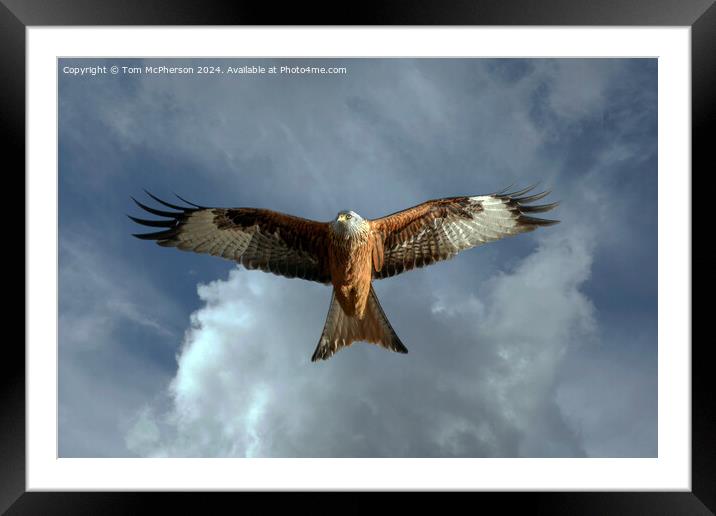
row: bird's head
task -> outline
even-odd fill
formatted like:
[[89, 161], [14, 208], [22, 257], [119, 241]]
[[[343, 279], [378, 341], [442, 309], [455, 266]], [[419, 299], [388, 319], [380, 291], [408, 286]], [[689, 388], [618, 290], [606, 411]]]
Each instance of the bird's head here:
[[332, 223], [335, 232], [348, 238], [363, 233], [367, 225], [365, 219], [353, 211], [342, 211], [337, 214], [335, 219]]

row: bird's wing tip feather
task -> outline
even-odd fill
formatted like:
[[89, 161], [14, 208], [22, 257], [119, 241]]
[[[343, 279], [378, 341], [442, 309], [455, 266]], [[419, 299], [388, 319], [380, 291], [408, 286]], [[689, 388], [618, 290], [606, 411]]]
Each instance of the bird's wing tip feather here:
[[194, 204], [179, 198], [183, 201], [195, 207], [184, 207], [169, 203], [159, 198], [150, 192], [146, 189], [143, 189], [146, 194], [157, 202], [161, 204], [170, 208], [182, 211], [184, 213], [194, 211], [202, 208]]
[[207, 209], [207, 207], [199, 205], [185, 199], [177, 194], [178, 193], [173, 192], [175, 196], [176, 197], [183, 202], [192, 206], [196, 208], [197, 209]]

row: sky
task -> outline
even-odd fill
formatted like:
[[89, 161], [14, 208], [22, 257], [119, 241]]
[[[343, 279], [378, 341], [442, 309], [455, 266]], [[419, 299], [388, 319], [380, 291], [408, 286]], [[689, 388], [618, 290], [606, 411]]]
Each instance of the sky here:
[[[65, 457], [657, 457], [657, 60], [653, 59], [61, 59], [59, 63], [59, 456]], [[143, 189], [176, 203], [175, 193], [197, 204], [221, 207], [261, 207], [327, 222], [345, 208], [374, 219], [438, 197], [480, 195], [537, 182], [561, 205], [548, 215], [562, 223], [461, 252], [456, 258], [373, 283], [385, 313], [410, 353], [400, 355], [366, 343], [356, 343], [323, 362], [309, 361], [324, 325], [331, 287], [250, 270], [216, 257], [164, 248], [130, 235], [144, 230], [125, 216], [145, 216], [130, 199], [156, 206]], [[346, 67], [345, 74], [198, 74], [199, 66], [239, 67], [248, 65]], [[193, 74], [123, 73], [121, 66], [193, 66]], [[105, 65], [105, 73], [70, 74], [70, 70]]]

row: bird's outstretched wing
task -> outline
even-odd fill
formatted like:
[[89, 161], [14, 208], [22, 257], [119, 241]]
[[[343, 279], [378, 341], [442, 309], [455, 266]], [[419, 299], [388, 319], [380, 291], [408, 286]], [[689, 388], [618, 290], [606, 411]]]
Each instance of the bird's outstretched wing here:
[[547, 196], [548, 192], [525, 196], [533, 187], [511, 193], [499, 192], [494, 194], [471, 197], [456, 197], [431, 200], [411, 208], [371, 221], [373, 232], [379, 249], [382, 240], [382, 258], [379, 252], [374, 254], [374, 279], [386, 278], [408, 270], [451, 258], [459, 252], [485, 243], [560, 222], [555, 220], [536, 218], [530, 215], [550, 210], [559, 204], [528, 205]]
[[133, 199], [138, 206], [151, 214], [167, 218], [163, 220], [149, 220], [131, 217], [133, 221], [146, 226], [162, 228], [159, 232], [135, 234], [137, 238], [156, 241], [159, 245], [218, 256], [240, 263], [248, 269], [258, 269], [291, 278], [296, 277], [322, 283], [330, 283], [330, 275], [326, 259], [328, 227], [326, 223], [309, 220], [269, 210], [250, 208], [212, 208], [196, 205], [178, 197], [191, 207], [184, 207], [168, 203], [147, 192], [157, 202], [176, 211], [159, 210], [145, 205]]

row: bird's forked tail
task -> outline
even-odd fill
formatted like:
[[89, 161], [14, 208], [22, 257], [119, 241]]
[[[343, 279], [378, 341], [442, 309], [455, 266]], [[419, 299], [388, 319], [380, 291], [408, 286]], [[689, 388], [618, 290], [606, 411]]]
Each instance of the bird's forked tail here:
[[372, 285], [371, 285], [363, 318], [351, 317], [346, 315], [336, 298], [334, 290], [332, 294], [331, 301], [327, 317], [321, 337], [311, 360], [314, 361], [327, 359], [344, 347], [350, 346], [354, 341], [364, 341], [377, 344], [382, 347], [398, 353], [408, 353], [407, 349], [402, 343], [393, 329], [381, 307]]

